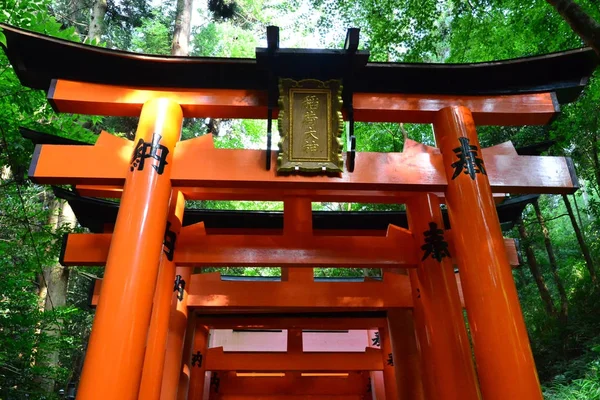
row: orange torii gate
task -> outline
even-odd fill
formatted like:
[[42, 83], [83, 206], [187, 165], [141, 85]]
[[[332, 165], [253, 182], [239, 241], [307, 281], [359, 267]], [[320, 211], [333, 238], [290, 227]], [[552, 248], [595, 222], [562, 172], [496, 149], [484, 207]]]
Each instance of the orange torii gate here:
[[[379, 327], [382, 351], [369, 349], [362, 357], [337, 355], [327, 369], [384, 372], [386, 397], [406, 399], [542, 399], [539, 384], [496, 211], [493, 193], [572, 193], [578, 188], [573, 166], [567, 157], [518, 156], [510, 146], [487, 150], [480, 147], [475, 126], [545, 124], [559, 111], [559, 104], [574, 100], [597, 63], [593, 51], [584, 49], [533, 58], [462, 66], [383, 63], [368, 63], [368, 52], [358, 50], [358, 30], [349, 30], [344, 50], [279, 49], [277, 28], [268, 28], [267, 49], [257, 49], [257, 60], [151, 57], [80, 45], [1, 25], [9, 43], [5, 50], [23, 85], [48, 91], [48, 100], [58, 112], [141, 117], [134, 142], [102, 134], [94, 146], [37, 145], [28, 176], [40, 184], [74, 184], [88, 195], [120, 197], [120, 209], [111, 235], [83, 237], [93, 263], [107, 263], [77, 399], [151, 399], [202, 398], [195, 381], [189, 392], [180, 388], [189, 385], [192, 350], [206, 347], [204, 368], [227, 371], [233, 368], [260, 370], [275, 362], [294, 372], [318, 369], [323, 359], [298, 352], [298, 341], [287, 342], [298, 353], [283, 355], [263, 355], [255, 359], [208, 350], [208, 327], [188, 316], [188, 305], [194, 304], [193, 291], [219, 282], [212, 276], [192, 276], [193, 265], [232, 265], [231, 251], [242, 260], [238, 265], [287, 265], [272, 297], [252, 297], [231, 288], [197, 303], [203, 312], [241, 312], [254, 300], [262, 312], [347, 312], [352, 309], [377, 310], [379, 296], [392, 304], [384, 309], [387, 326]], [[284, 226], [281, 235], [210, 235], [199, 225], [193, 226], [188, 244], [182, 227], [185, 199], [275, 199], [284, 201]], [[313, 235], [311, 201], [337, 201], [406, 203], [409, 229], [390, 226], [385, 236]], [[206, 137], [180, 141], [183, 117], [268, 118], [268, 151], [215, 149]], [[438, 147], [413, 146], [403, 153], [365, 153], [355, 152], [354, 121], [432, 123]], [[313, 281], [312, 266], [407, 268], [409, 274], [353, 286], [323, 285], [319, 297], [308, 291], [322, 284]], [[457, 262], [477, 367], [475, 371], [451, 258]], [[279, 114], [283, 137], [278, 155], [270, 152], [271, 120]], [[347, 156], [341, 157], [340, 137], [342, 111], [349, 124]], [[443, 193], [452, 229], [448, 239], [437, 193]], [[67, 241], [64, 256], [83, 257], [81, 249], [71, 244]], [[234, 307], [228, 307], [230, 296], [240, 296]], [[392, 363], [384, 363], [381, 354], [391, 354]], [[177, 300], [172, 303], [174, 277]], [[288, 296], [280, 308], [277, 301]], [[177, 245], [187, 250], [179, 255]]]

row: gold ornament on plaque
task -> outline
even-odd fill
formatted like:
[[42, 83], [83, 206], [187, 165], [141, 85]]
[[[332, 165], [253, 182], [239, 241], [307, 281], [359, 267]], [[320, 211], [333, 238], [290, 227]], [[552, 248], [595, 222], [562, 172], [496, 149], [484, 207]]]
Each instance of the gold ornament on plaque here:
[[341, 138], [343, 127], [341, 94], [342, 90], [341, 80], [334, 80], [322, 81], [311, 79], [297, 81], [290, 79], [279, 79], [279, 111], [278, 126], [281, 137], [277, 162], [277, 172], [335, 173], [343, 172], [343, 163]]

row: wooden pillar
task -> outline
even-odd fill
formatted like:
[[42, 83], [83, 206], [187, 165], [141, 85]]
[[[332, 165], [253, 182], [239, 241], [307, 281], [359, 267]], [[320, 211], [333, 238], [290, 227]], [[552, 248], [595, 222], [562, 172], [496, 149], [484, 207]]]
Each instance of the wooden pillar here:
[[178, 104], [168, 99], [154, 99], [144, 104], [135, 138], [135, 148], [132, 155], [123, 155], [132, 161], [126, 178], [112, 241], [107, 260], [103, 284], [103, 294], [98, 303], [78, 392], [77, 400], [110, 399], [114, 400], [137, 399], [139, 391], [144, 354], [161, 251], [167, 219], [169, 200], [171, 193], [170, 173], [173, 161], [174, 148], [180, 136], [182, 121], [182, 110]]
[[204, 395], [205, 377], [206, 373], [205, 364], [206, 366], [205, 359], [207, 353], [209, 336], [209, 328], [199, 323], [196, 327], [194, 335], [194, 343], [192, 348], [190, 370], [190, 383], [188, 395], [188, 400], [202, 400]]
[[[382, 371], [370, 371], [369, 373], [371, 388], [372, 400], [386, 400], [385, 390], [385, 386], [384, 379]], [[367, 330], [368, 340], [368, 346], [373, 348], [382, 349], [381, 340], [379, 330], [373, 329]]]
[[385, 399], [391, 399], [406, 400], [403, 398], [399, 397], [397, 382], [395, 371], [395, 364], [393, 361], [393, 353], [389, 333], [388, 326], [383, 327], [379, 327], [379, 335], [383, 360], [384, 369], [383, 370], [383, 376], [385, 392]]
[[[172, 282], [171, 291], [171, 299], [168, 331], [160, 397], [161, 400], [175, 400], [178, 396], [181, 374], [188, 378], [183, 381], [185, 388], [181, 390], [182, 395], [187, 394], [189, 382], [189, 375], [185, 375], [182, 362], [184, 351], [187, 330], [192, 336], [195, 322], [194, 318], [188, 318], [188, 311], [187, 302], [190, 286], [192, 267], [176, 267], [175, 274], [175, 282]], [[189, 347], [191, 347], [191, 338], [189, 338]]]
[[[313, 232], [312, 219], [312, 206], [309, 198], [295, 197], [286, 197], [284, 200], [284, 235], [288, 240], [301, 243], [304, 236], [312, 236]], [[305, 267], [282, 267], [282, 280], [287, 281], [295, 281], [312, 282], [314, 279], [314, 272], [313, 268]]]
[[405, 309], [390, 309], [387, 313], [388, 326], [392, 352], [392, 359], [396, 381], [398, 397], [390, 397], [402, 400], [424, 400], [424, 395], [422, 377], [422, 359], [417, 344], [414, 327], [413, 316], [411, 310]]
[[481, 398], [472, 359], [471, 349], [466, 329], [452, 261], [444, 233], [444, 226], [438, 197], [432, 194], [414, 195], [407, 203], [409, 227], [419, 248], [420, 261], [417, 268], [409, 271], [413, 291], [414, 307], [414, 322], [421, 352], [424, 392], [427, 399], [477, 400]]
[[469, 109], [461, 106], [444, 108], [438, 112], [434, 122], [436, 140], [442, 154], [448, 182], [446, 199], [467, 313], [473, 342], [481, 391], [485, 400], [514, 399], [542, 399], [538, 378], [511, 270], [504, 247], [503, 238], [472, 115]]
[[[191, 314], [188, 318], [187, 328], [186, 329], [181, 364], [177, 369], [179, 374], [179, 379], [177, 383], [177, 400], [187, 400], [190, 385], [191, 373], [192, 349], [194, 345], [194, 341], [196, 322], [196, 318], [194, 314]], [[163, 395], [166, 394], [172, 397], [172, 392], [166, 393], [164, 383], [161, 394], [161, 400]], [[165, 397], [170, 399], [171, 397]]]
[[185, 204], [185, 200], [181, 192], [173, 190], [170, 202], [168, 221], [165, 233], [158, 278], [155, 293], [145, 355], [139, 395], [139, 399], [156, 400], [160, 398], [163, 375], [163, 369], [165, 361], [167, 336], [169, 329], [171, 302], [173, 296], [176, 267], [173, 261], [173, 256], [176, 246], [176, 239], [181, 228]]

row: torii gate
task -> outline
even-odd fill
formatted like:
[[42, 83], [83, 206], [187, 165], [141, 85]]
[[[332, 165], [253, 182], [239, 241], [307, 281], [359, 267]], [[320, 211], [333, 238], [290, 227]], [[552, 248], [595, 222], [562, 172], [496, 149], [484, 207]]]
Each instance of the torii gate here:
[[[188, 305], [195, 301], [185, 288], [217, 288], [220, 282], [209, 275], [191, 278], [192, 265], [286, 265], [281, 282], [259, 286], [250, 294], [227, 288], [211, 296], [214, 305], [225, 304], [236, 295], [238, 312], [254, 301], [261, 312], [320, 311], [343, 313], [355, 309], [376, 310], [382, 295], [394, 304], [385, 308], [387, 328], [379, 331], [392, 359], [394, 379], [386, 379], [387, 397], [413, 399], [542, 399], [541, 392], [495, 207], [493, 193], [573, 193], [578, 185], [570, 159], [560, 157], [518, 156], [510, 146], [488, 151], [480, 148], [475, 125], [546, 124], [559, 110], [559, 103], [574, 101], [597, 63], [593, 51], [586, 49], [503, 62], [463, 65], [368, 63], [368, 52], [358, 51], [358, 30], [349, 30], [344, 50], [279, 49], [277, 28], [268, 28], [268, 49], [257, 49], [257, 60], [155, 57], [137, 55], [76, 44], [1, 25], [9, 44], [5, 50], [23, 85], [48, 91], [49, 101], [58, 112], [141, 117], [134, 142], [102, 134], [94, 146], [37, 145], [28, 176], [41, 184], [73, 184], [88, 195], [121, 197], [120, 207], [107, 253], [93, 255], [106, 260], [106, 268], [79, 389], [77, 399], [117, 399], [186, 398], [189, 393], [174, 386], [167, 374], [189, 370], [183, 348], [183, 331], [195, 332], [194, 347], [206, 347], [207, 330], [187, 329]], [[437, 147], [415, 146], [402, 153], [356, 153], [351, 139], [344, 165], [335, 136], [327, 164], [316, 161], [285, 163], [293, 159], [292, 136], [285, 136], [280, 156], [263, 151], [214, 149], [208, 136], [179, 142], [183, 117], [268, 118], [269, 122], [277, 115], [278, 78], [326, 80], [336, 76], [344, 84], [302, 99], [305, 130], [314, 135], [298, 145], [308, 154], [319, 149], [317, 116], [311, 113], [326, 96], [334, 97], [328, 130], [337, 123], [341, 102], [352, 133], [353, 121], [433, 123]], [[201, 224], [181, 230], [185, 199], [283, 199], [286, 217], [281, 235], [210, 235]], [[311, 201], [395, 202], [407, 204], [408, 229], [390, 226], [386, 236], [313, 235]], [[383, 282], [363, 282], [353, 286], [313, 283], [313, 266], [408, 268], [409, 276], [384, 274]], [[383, 359], [369, 359], [372, 349], [362, 358], [339, 358], [330, 369], [378, 370]], [[267, 362], [282, 362], [286, 371], [314, 369], [323, 359], [290, 354]], [[451, 257], [458, 265], [477, 369], [475, 373]], [[208, 353], [204, 368], [228, 369], [244, 358]], [[88, 235], [83, 240], [89, 253], [106, 252], [106, 236]], [[443, 194], [452, 227], [451, 238], [444, 232], [439, 193]], [[170, 312], [174, 275], [178, 300]], [[289, 168], [293, 174], [281, 174], [270, 165]], [[190, 398], [202, 398], [192, 385]], [[263, 369], [260, 359], [248, 369]], [[215, 312], [205, 301], [201, 311]], [[313, 168], [311, 175], [300, 174], [303, 168]], [[68, 241], [65, 256], [75, 249]]]

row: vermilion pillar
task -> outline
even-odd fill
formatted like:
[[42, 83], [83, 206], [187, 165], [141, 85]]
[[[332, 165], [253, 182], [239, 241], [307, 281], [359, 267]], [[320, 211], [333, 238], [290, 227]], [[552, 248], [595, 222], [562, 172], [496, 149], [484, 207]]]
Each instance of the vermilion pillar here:
[[384, 327], [379, 327], [379, 336], [384, 366], [383, 375], [385, 394], [385, 399], [401, 399], [398, 395], [398, 390], [394, 368], [395, 364], [393, 360], [393, 354], [390, 340], [388, 326]]
[[102, 294], [98, 304], [88, 347], [77, 398], [83, 400], [109, 399], [114, 400], [137, 399], [141, 377], [142, 367], [160, 256], [167, 218], [171, 190], [170, 175], [175, 145], [179, 139], [182, 122], [182, 111], [178, 103], [165, 99], [149, 100], [143, 107], [135, 138], [133, 155], [124, 155], [131, 159], [126, 178], [105, 271]]
[[[384, 379], [382, 371], [370, 371], [370, 382], [371, 386], [372, 400], [386, 400], [385, 391], [385, 386]], [[367, 331], [368, 339], [368, 343], [369, 347], [381, 349], [381, 341], [380, 334], [379, 330], [371, 329]]]
[[504, 247], [502, 235], [472, 115], [466, 107], [448, 107], [438, 112], [434, 124], [436, 140], [442, 154], [448, 182], [446, 197], [455, 248], [474, 348], [481, 391], [485, 400], [523, 399], [542, 399], [538, 378], [511, 270]]
[[397, 397], [385, 397], [402, 400], [425, 400], [424, 395], [422, 377], [422, 368], [421, 364], [427, 361], [421, 359], [421, 355], [417, 346], [415, 334], [413, 316], [411, 310], [405, 309], [389, 309], [387, 313], [388, 326], [392, 351], [392, 360], [396, 379], [397, 393]]
[[170, 202], [167, 226], [164, 235], [163, 251], [160, 264], [151, 317], [151, 321], [148, 336], [139, 395], [139, 399], [150, 400], [158, 400], [160, 397], [167, 338], [169, 326], [171, 303], [175, 287], [176, 299], [183, 297], [183, 282], [175, 277], [176, 268], [173, 258], [176, 245], [176, 239], [181, 228], [185, 204], [185, 200], [182, 193], [178, 191], [173, 191]]
[[[189, 391], [191, 372], [191, 355], [194, 344], [194, 336], [196, 324], [196, 319], [194, 314], [191, 314], [188, 318], [188, 322], [184, 342], [181, 365], [179, 367], [179, 379], [177, 391], [177, 400], [187, 400]], [[161, 397], [165, 392], [165, 387], [163, 383]], [[172, 398], [171, 393], [170, 395], [166, 398]]]
[[194, 344], [192, 348], [192, 352], [190, 368], [190, 383], [188, 397], [189, 400], [202, 400], [204, 392], [206, 371], [204, 358], [207, 352], [209, 331], [208, 327], [198, 324], [195, 331], [194, 338]]
[[425, 397], [429, 399], [438, 399], [475, 400], [480, 399], [477, 380], [472, 360], [471, 350], [467, 334], [451, 256], [448, 249], [448, 244], [444, 235], [444, 226], [438, 198], [432, 194], [414, 195], [407, 203], [409, 227], [419, 247], [419, 263], [417, 268], [409, 271], [413, 291], [414, 307], [414, 320], [421, 351]]

